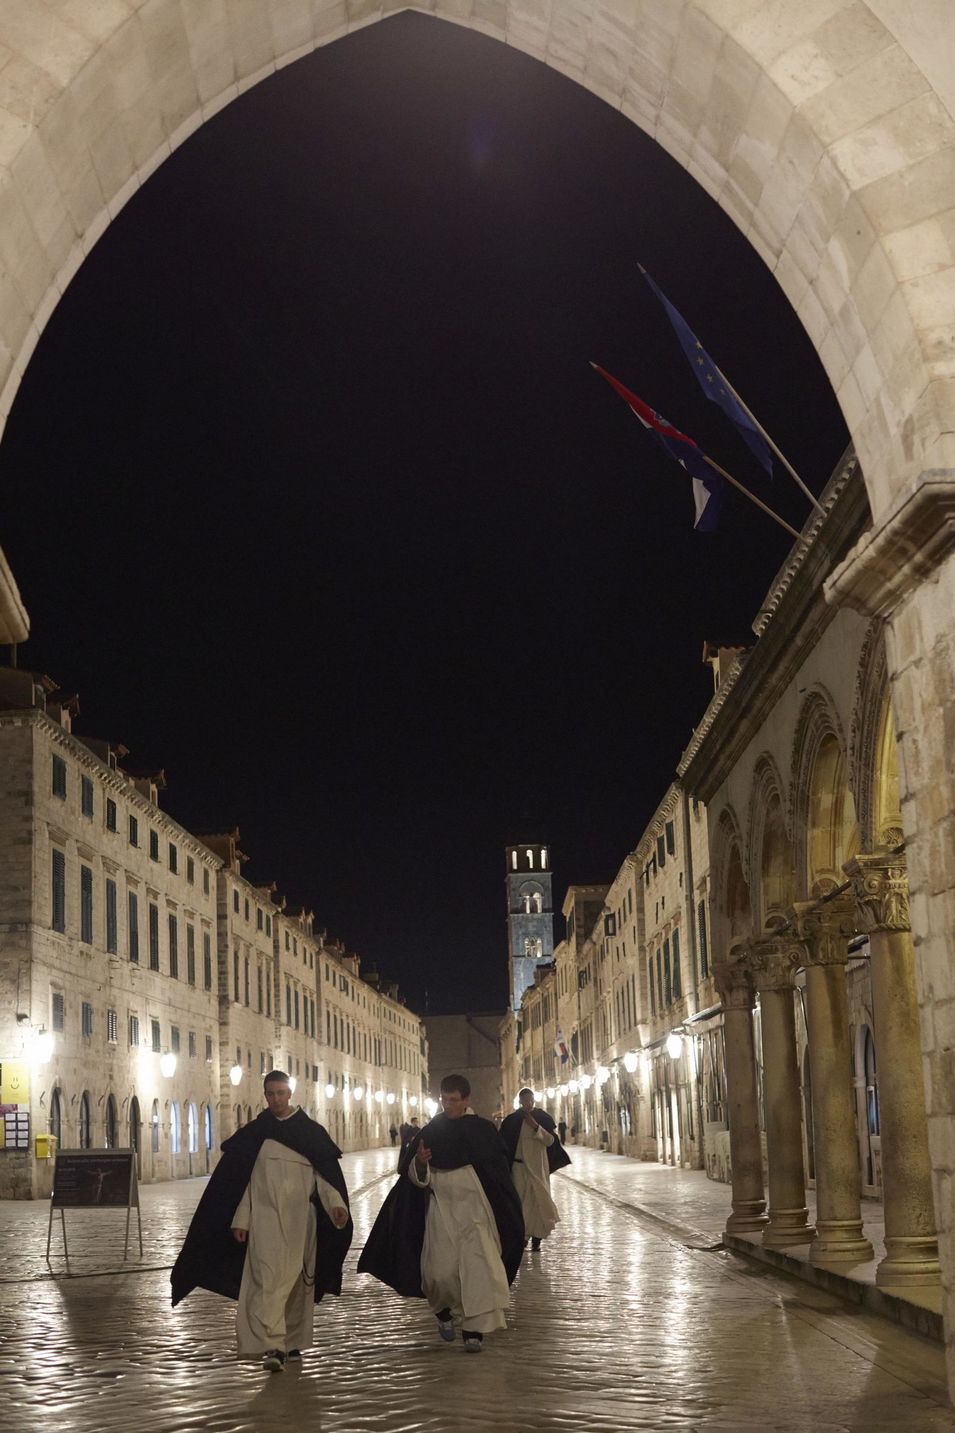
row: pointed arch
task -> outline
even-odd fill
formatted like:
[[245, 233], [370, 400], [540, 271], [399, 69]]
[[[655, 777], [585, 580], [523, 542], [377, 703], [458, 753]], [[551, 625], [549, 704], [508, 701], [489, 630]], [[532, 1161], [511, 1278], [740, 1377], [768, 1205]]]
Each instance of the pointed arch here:
[[794, 739], [791, 772], [792, 795], [790, 824], [793, 835], [796, 896], [805, 899], [824, 894], [844, 881], [842, 866], [859, 850], [859, 832], [850, 781], [850, 771], [845, 738], [832, 697], [822, 685], [811, 688], [800, 712]]
[[749, 842], [749, 867], [752, 874], [753, 914], [756, 927], [765, 930], [775, 916], [781, 916], [787, 911], [796, 897], [795, 868], [790, 830], [788, 826], [783, 783], [775, 761], [769, 753], [763, 753], [757, 761], [752, 780], [748, 828]]
[[860, 654], [853, 713], [850, 729], [850, 758], [862, 849], [869, 851], [879, 846], [894, 846], [903, 840], [897, 741], [889, 687], [883, 621], [874, 621], [870, 627]]

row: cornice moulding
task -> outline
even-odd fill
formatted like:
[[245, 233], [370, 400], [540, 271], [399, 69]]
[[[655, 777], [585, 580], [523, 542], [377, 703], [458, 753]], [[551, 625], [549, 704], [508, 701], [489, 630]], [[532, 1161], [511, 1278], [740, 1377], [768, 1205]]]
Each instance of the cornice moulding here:
[[878, 617], [888, 617], [913, 589], [932, 576], [955, 549], [955, 472], [951, 469], [928, 469], [920, 475], [913, 489], [878, 527], [863, 534], [825, 583], [825, 599], [833, 606], [844, 605]]

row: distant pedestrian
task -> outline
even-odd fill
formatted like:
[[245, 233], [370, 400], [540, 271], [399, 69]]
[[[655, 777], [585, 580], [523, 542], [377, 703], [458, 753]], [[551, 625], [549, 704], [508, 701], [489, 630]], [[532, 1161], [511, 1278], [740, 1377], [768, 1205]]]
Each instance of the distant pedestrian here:
[[556, 1131], [552, 1117], [545, 1111], [535, 1106], [534, 1093], [529, 1087], [519, 1091], [519, 1107], [502, 1122], [501, 1135], [509, 1155], [514, 1183], [521, 1200], [526, 1236], [530, 1238], [532, 1253], [540, 1250], [542, 1240], [552, 1232], [560, 1216], [550, 1191], [550, 1174], [572, 1163]]
[[198, 1286], [237, 1300], [237, 1329], [239, 1357], [261, 1358], [264, 1369], [278, 1371], [313, 1343], [313, 1308], [325, 1293], [340, 1294], [342, 1265], [353, 1234], [346, 1187], [339, 1163], [341, 1153], [322, 1126], [292, 1106], [289, 1076], [275, 1069], [265, 1076], [264, 1089], [268, 1108], [223, 1143], [222, 1156], [199, 1203], [171, 1277], [173, 1307]]
[[389, 1129], [389, 1135], [391, 1146], [395, 1147], [399, 1135], [399, 1131], [393, 1123]]
[[566, 1121], [562, 1120], [558, 1122], [557, 1127], [558, 1136], [562, 1145], [566, 1143], [567, 1126]]
[[520, 1203], [511, 1178], [503, 1143], [492, 1123], [468, 1111], [469, 1083], [464, 1076], [450, 1075], [441, 1082], [442, 1111], [415, 1136], [399, 1160], [399, 1178], [383, 1204], [359, 1261], [358, 1272], [368, 1272], [406, 1297], [425, 1297], [437, 1319], [440, 1339], [453, 1343], [456, 1319], [461, 1325], [465, 1351], [480, 1352], [484, 1334], [505, 1327], [508, 1290], [520, 1264], [524, 1235]]

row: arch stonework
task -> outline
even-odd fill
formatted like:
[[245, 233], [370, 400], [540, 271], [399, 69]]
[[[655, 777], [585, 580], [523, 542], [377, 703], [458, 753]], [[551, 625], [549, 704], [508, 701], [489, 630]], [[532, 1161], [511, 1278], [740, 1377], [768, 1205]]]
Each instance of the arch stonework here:
[[[955, 776], [946, 752], [955, 714], [955, 296], [955, 34], [946, 0], [805, 0], [612, 0], [566, 0], [536, 7], [523, 0], [436, 0], [413, 7], [384, 0], [92, 0], [0, 0], [0, 40], [6, 53], [0, 111], [0, 424], [4, 424], [40, 334], [86, 254], [136, 190], [190, 134], [242, 92], [327, 41], [411, 7], [513, 45], [587, 87], [655, 138], [724, 209], [770, 268], [805, 326], [834, 387], [864, 471], [874, 522], [825, 585], [828, 598], [885, 619], [888, 674], [900, 753], [901, 794], [923, 1006], [953, 998], [948, 938], [955, 919], [955, 861], [940, 870], [938, 853], [955, 850]], [[944, 1263], [955, 1269], [955, 1219], [945, 1195], [955, 1171], [955, 1122], [945, 1049], [936, 1049], [930, 1008], [922, 1025], [931, 1139]], [[946, 1293], [950, 1370], [955, 1388], [955, 1294]]]
[[785, 789], [773, 756], [764, 752], [755, 763], [752, 780], [749, 813], [749, 868], [753, 876], [751, 887], [755, 928], [761, 930], [767, 928], [769, 914], [783, 915], [795, 897], [795, 869], [792, 847], [791, 821], [786, 819], [789, 812], [784, 793]]
[[955, 308], [955, 260], [942, 217], [955, 206], [955, 40], [914, 17], [907, 0], [836, 0], [796, 6], [776, 0], [623, 0], [611, 7], [573, 0], [537, 9], [515, 0], [437, 0], [417, 6], [357, 0], [129, 0], [64, 7], [55, 0], [6, 0], [0, 11], [4, 45], [12, 52], [0, 121], [2, 280], [0, 284], [0, 418], [5, 419], [38, 336], [83, 258], [133, 193], [180, 143], [234, 98], [281, 67], [354, 29], [410, 8], [451, 20], [512, 45], [583, 84], [653, 136], [727, 212], [775, 274], [820, 354], [854, 439], [877, 518], [923, 470], [955, 467], [955, 387], [944, 350]]
[[[856, 825], [853, 796], [845, 735], [831, 694], [818, 684], [806, 696], [795, 729], [791, 767], [791, 793], [789, 826], [793, 836], [797, 893], [800, 899], [812, 898], [844, 880], [840, 863], [849, 856], [849, 830], [837, 818], [847, 802], [852, 814], [852, 827]], [[820, 790], [819, 759], [833, 743], [838, 750], [844, 786], [839, 802], [833, 801], [830, 820], [824, 829], [814, 818], [813, 803]], [[819, 847], [824, 844], [831, 850], [831, 859], [820, 864]], [[813, 871], [824, 882], [817, 889]]]

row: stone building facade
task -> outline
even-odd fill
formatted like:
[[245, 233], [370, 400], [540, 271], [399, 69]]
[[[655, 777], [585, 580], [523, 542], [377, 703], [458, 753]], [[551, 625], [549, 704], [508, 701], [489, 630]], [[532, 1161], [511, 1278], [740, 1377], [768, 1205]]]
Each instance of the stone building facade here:
[[516, 1024], [513, 1013], [502, 1018], [501, 1013], [476, 1013], [462, 1015], [428, 1016], [425, 1021], [428, 1039], [432, 1100], [438, 1102], [440, 1082], [445, 1075], [455, 1073], [464, 1075], [471, 1084], [471, 1107], [484, 1118], [499, 1118], [509, 1098], [509, 1087], [502, 1067], [502, 1039], [512, 1040]]
[[513, 1009], [519, 1010], [523, 991], [533, 984], [536, 966], [552, 960], [554, 939], [551, 868], [548, 847], [541, 844], [523, 843], [506, 848], [506, 890], [508, 917], [509, 981]]
[[142, 1179], [177, 1177], [207, 1170], [220, 1134], [217, 982], [213, 961], [219, 859], [157, 806], [157, 778], [132, 778], [119, 765], [124, 750], [78, 739], [71, 731], [75, 703], [54, 700], [49, 684], [26, 671], [0, 669], [0, 920], [0, 1059], [5, 1087], [18, 1067], [22, 1082], [25, 1147], [0, 1152], [0, 1196], [37, 1197], [49, 1191], [51, 1161], [35, 1158], [36, 1135], [52, 1133], [62, 1146], [133, 1146]]
[[377, 975], [361, 979], [358, 958], [316, 932], [311, 911], [288, 912], [273, 888], [254, 885], [243, 876], [238, 830], [197, 839], [158, 806], [163, 775], [133, 776], [122, 767], [126, 750], [73, 734], [76, 699], [60, 699], [48, 679], [14, 668], [0, 668], [0, 1100], [7, 1108], [0, 1130], [0, 1197], [41, 1197], [49, 1192], [52, 1168], [48, 1135], [62, 1148], [134, 1147], [140, 1181], [174, 1178], [209, 1172], [221, 1141], [262, 1109], [262, 1075], [272, 1067], [285, 1068], [296, 1081], [296, 1101], [327, 1125], [344, 1149], [386, 1142], [391, 1118], [408, 1118], [427, 1099], [427, 1044], [422, 1022]]

